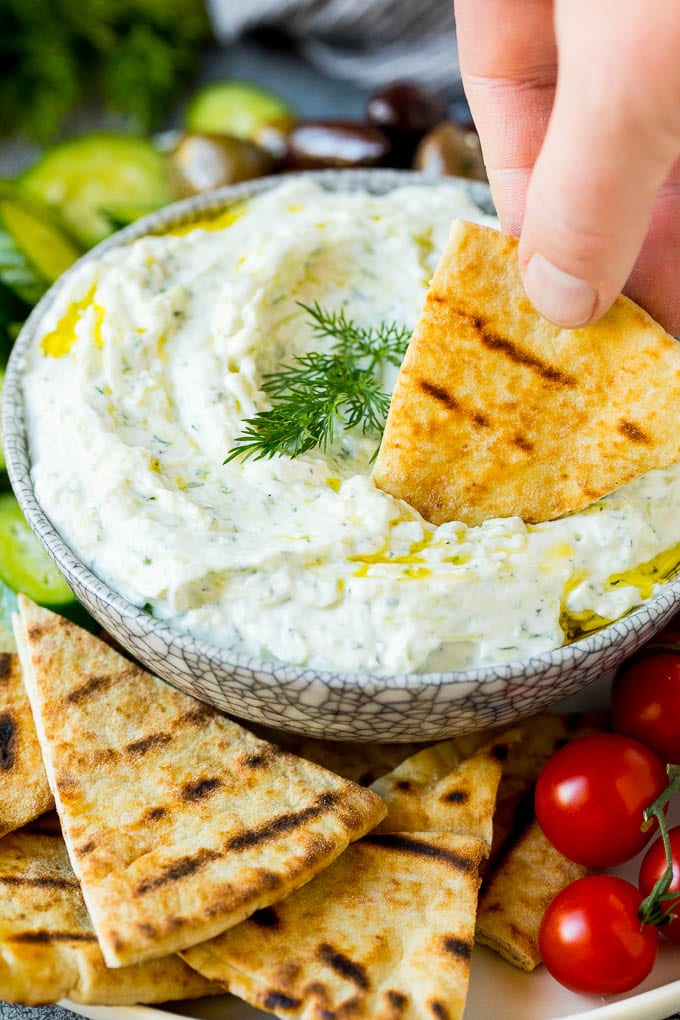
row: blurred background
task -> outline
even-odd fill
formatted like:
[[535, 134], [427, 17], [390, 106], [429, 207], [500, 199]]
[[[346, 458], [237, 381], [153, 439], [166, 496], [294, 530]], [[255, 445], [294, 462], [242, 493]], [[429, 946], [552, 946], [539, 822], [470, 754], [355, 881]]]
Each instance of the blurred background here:
[[373, 166], [414, 167], [432, 176], [447, 174], [485, 178], [479, 146], [459, 82], [453, 14], [448, 0], [0, 0], [0, 357], [5, 356], [24, 318], [44, 291], [77, 256], [115, 230], [173, 200], [241, 180], [292, 169]]

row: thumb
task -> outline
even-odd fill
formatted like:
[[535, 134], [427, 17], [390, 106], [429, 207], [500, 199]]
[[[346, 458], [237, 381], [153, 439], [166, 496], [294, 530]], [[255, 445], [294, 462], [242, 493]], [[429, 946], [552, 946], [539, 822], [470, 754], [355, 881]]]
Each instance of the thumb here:
[[610, 0], [555, 0], [555, 26], [558, 49], [558, 75], [555, 100], [546, 136], [531, 176], [519, 252], [526, 294], [539, 313], [559, 325], [574, 328], [592, 322], [606, 311], [622, 289], [640, 252], [650, 221], [655, 196], [680, 151], [680, 5], [663, 0], [618, 0], [614, 15]]

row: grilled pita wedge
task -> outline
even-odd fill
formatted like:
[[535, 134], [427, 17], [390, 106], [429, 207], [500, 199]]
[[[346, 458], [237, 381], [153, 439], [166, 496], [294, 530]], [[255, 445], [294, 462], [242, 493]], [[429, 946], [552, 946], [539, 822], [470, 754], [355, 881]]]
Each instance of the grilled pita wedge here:
[[494, 810], [503, 762], [507, 759], [511, 745], [521, 737], [521, 730], [512, 730], [479, 749], [470, 758], [464, 758], [459, 742], [455, 739], [434, 745], [412, 756], [387, 775], [375, 781], [371, 788], [387, 803], [388, 815], [375, 831], [426, 831], [451, 832], [477, 837], [485, 843], [485, 857], [489, 854], [492, 842]]
[[32, 820], [53, 807], [53, 801], [44, 768], [29, 702], [24, 688], [18, 654], [0, 653], [0, 837]]
[[115, 1005], [158, 1002], [217, 994], [225, 989], [204, 979], [175, 956], [113, 971], [106, 967], [61, 835], [49, 825], [16, 831], [0, 841], [0, 999], [30, 1005], [53, 1003], [65, 997], [77, 1002]]
[[253, 915], [248, 921], [218, 938], [180, 954], [202, 974], [228, 984], [229, 990], [254, 1005], [282, 1017], [316, 1020], [331, 1016], [365, 1020], [430, 1020], [434, 1017], [454, 1019], [462, 1017], [467, 989], [478, 885], [477, 869], [484, 844], [477, 839], [449, 834], [377, 834], [353, 844], [331, 867], [283, 902]]
[[489, 518], [517, 516], [529, 522], [546, 521], [581, 508], [651, 469], [666, 467], [680, 459], [680, 433], [675, 425], [680, 408], [680, 345], [634, 303], [621, 296], [597, 324], [570, 331], [553, 326], [536, 313], [526, 298], [518, 269], [516, 241], [489, 228], [457, 221], [437, 270], [397, 381], [374, 474], [377, 486], [406, 501], [434, 524], [457, 520], [473, 526]]
[[370, 786], [375, 780], [391, 771], [408, 757], [426, 747], [428, 743], [378, 743], [343, 741], [327, 741], [322, 739], [308, 738], [267, 727], [258, 726], [253, 728], [257, 735], [323, 767], [363, 786]]
[[503, 763], [503, 772], [498, 788], [493, 824], [493, 839], [488, 865], [493, 867], [506, 845], [522, 833], [533, 817], [533, 787], [543, 766], [556, 751], [571, 740], [606, 729], [608, 720], [605, 713], [575, 713], [563, 714], [546, 712], [529, 717], [520, 721], [513, 733], [521, 732], [521, 739], [508, 741], [506, 732], [500, 727], [457, 737], [455, 742], [462, 756], [471, 756], [484, 746], [494, 747], [494, 741], [500, 741], [494, 753], [502, 760], [507, 745], [507, 754]]
[[476, 940], [490, 947], [515, 966], [526, 971], [532, 971], [541, 961], [538, 936], [543, 916], [552, 899], [569, 883], [587, 874], [587, 869], [565, 858], [549, 843], [536, 821], [532, 821], [516, 842], [512, 845], [486, 883], [480, 899], [476, 928]]
[[[477, 777], [487, 788], [475, 797], [480, 817], [475, 820], [446, 795], [465, 790], [471, 776], [453, 740], [418, 753], [374, 785], [386, 798], [389, 813], [382, 828], [397, 824], [430, 827], [430, 831], [373, 833], [351, 846], [331, 867], [284, 901], [254, 915], [243, 924], [181, 955], [205, 976], [229, 985], [230, 990], [254, 1005], [284, 1017], [319, 1020], [332, 1016], [386, 1020], [432, 1020], [433, 1016], [453, 1020], [462, 1016], [467, 992], [481, 858], [487, 852], [494, 796], [499, 777], [499, 763], [486, 751], [469, 760], [478, 765]], [[431, 831], [439, 825], [459, 825], [484, 833], [484, 838], [447, 831]]]
[[21, 598], [16, 634], [43, 755], [69, 853], [108, 966], [116, 967], [157, 957], [204, 940], [290, 893], [333, 861], [346, 846], [381, 820], [386, 808], [375, 794], [268, 744], [219, 713], [168, 686], [73, 624]]

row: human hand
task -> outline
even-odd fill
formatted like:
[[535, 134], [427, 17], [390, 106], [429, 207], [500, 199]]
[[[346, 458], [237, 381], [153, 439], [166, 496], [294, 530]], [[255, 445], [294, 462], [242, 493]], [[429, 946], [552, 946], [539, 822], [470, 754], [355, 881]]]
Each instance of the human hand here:
[[680, 334], [680, 4], [675, 0], [469, 0], [454, 0], [463, 83], [480, 136], [492, 190], [504, 230], [521, 236], [519, 254], [526, 293], [539, 312], [558, 325], [576, 327], [595, 320], [605, 312], [623, 288], [673, 334]]

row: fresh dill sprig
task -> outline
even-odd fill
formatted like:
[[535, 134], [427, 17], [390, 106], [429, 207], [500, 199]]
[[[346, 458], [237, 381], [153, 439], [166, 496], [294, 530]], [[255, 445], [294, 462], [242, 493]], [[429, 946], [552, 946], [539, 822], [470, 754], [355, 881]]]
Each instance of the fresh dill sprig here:
[[396, 323], [382, 323], [376, 327], [360, 326], [346, 316], [344, 310], [329, 312], [316, 303], [310, 306], [299, 303], [307, 314], [315, 336], [335, 340], [328, 352], [311, 352], [294, 357], [289, 365], [264, 377], [262, 390], [270, 397], [272, 406], [244, 422], [244, 430], [225, 459], [225, 463], [240, 457], [261, 459], [283, 454], [294, 458], [315, 448], [326, 449], [333, 441], [337, 428], [344, 430], [360, 428], [364, 435], [382, 435], [391, 397], [383, 390], [378, 372], [386, 363], [399, 367], [411, 336], [411, 331]]

